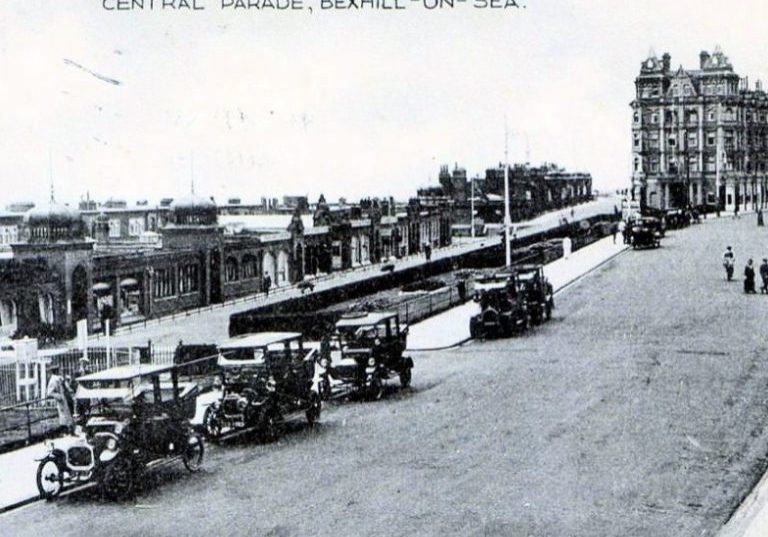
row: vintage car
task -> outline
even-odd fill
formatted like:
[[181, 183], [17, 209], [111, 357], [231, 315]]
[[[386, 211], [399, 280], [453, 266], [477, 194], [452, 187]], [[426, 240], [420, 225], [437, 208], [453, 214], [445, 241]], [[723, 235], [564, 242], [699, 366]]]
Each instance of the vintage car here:
[[105, 496], [112, 499], [132, 495], [143, 472], [158, 464], [180, 459], [191, 473], [201, 469], [204, 453], [204, 440], [191, 427], [190, 420], [195, 414], [198, 386], [190, 382], [179, 382], [177, 366], [132, 365], [113, 368], [79, 377], [75, 396], [76, 410], [85, 411], [75, 435], [56, 439], [48, 443], [48, 452], [39, 462], [37, 473], [37, 485], [41, 498], [53, 499], [66, 488], [89, 484], [98, 484]]
[[305, 347], [301, 333], [287, 332], [264, 332], [237, 336], [229, 339], [219, 345], [218, 363], [222, 393], [221, 399], [213, 403], [206, 409], [203, 419], [203, 427], [209, 437], [216, 440], [247, 433], [256, 433], [264, 442], [272, 442], [279, 438], [287, 421], [302, 417], [313, 425], [321, 416], [320, 380], [316, 349]]
[[631, 226], [631, 233], [630, 238], [632, 247], [636, 249], [645, 247], [658, 248], [662, 237], [661, 223], [657, 218], [651, 217], [643, 217], [634, 221]]
[[544, 274], [543, 266], [539, 264], [523, 264], [515, 267], [518, 274], [519, 289], [525, 296], [529, 315], [532, 323], [537, 324], [549, 319], [550, 321], [554, 307], [554, 294], [553, 287]]
[[517, 273], [500, 273], [491, 277], [479, 279], [475, 285], [475, 300], [480, 306], [480, 312], [470, 318], [470, 335], [474, 338], [507, 337], [515, 333], [522, 333], [526, 331], [529, 325], [530, 317], [528, 310], [527, 301], [523, 293], [519, 293], [519, 281]]
[[407, 342], [408, 327], [400, 323], [398, 312], [359, 312], [345, 315], [335, 323], [335, 331], [325, 349], [321, 348], [321, 356], [320, 363], [324, 370], [322, 389], [325, 397], [336, 395], [346, 395], [353, 392], [362, 394], [373, 400], [378, 400], [384, 395], [384, 381], [397, 376], [402, 387], [408, 387], [411, 381], [413, 364], [412, 358], [403, 355]]

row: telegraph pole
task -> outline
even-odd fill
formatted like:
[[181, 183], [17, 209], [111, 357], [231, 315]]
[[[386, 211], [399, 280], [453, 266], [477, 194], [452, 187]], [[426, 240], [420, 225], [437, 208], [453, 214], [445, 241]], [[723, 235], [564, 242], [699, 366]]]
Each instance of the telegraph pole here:
[[511, 258], [510, 231], [511, 222], [509, 206], [509, 171], [508, 148], [508, 132], [506, 116], [505, 117], [505, 141], [504, 164], [504, 229], [505, 251], [505, 264], [508, 268], [511, 264]]
[[475, 239], [475, 180], [474, 176], [471, 180], [471, 201], [470, 199], [471, 205], [471, 237]]

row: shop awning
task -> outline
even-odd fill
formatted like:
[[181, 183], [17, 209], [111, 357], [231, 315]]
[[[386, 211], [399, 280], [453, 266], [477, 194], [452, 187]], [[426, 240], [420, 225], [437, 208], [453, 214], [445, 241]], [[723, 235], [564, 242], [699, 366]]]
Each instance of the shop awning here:
[[111, 287], [108, 283], [102, 282], [96, 282], [92, 287], [92, 291], [96, 293], [100, 293], [109, 292], [111, 288]]
[[136, 286], [138, 285], [138, 281], [134, 278], [125, 278], [120, 282], [120, 286], [123, 287], [129, 287]]

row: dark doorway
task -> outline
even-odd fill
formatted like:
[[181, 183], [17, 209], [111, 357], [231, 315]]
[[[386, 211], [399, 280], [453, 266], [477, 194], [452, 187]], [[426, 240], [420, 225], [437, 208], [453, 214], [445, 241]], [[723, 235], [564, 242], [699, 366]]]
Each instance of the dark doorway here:
[[221, 254], [219, 249], [212, 249], [210, 255], [210, 302], [215, 304], [222, 302], [221, 283]]
[[296, 281], [303, 281], [305, 273], [304, 258], [304, 249], [302, 243], [297, 243], [295, 251], [295, 256], [294, 265], [296, 272]]
[[73, 323], [79, 320], [88, 318], [89, 289], [88, 282], [88, 275], [86, 270], [82, 265], [78, 265], [72, 273], [72, 297], [71, 302]]

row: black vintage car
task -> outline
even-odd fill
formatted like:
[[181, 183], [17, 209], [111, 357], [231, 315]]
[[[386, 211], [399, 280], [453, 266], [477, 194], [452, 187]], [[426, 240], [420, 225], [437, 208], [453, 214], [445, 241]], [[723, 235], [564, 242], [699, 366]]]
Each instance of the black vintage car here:
[[321, 358], [320, 363], [323, 368], [322, 390], [325, 396], [344, 395], [351, 393], [360, 393], [372, 400], [379, 400], [384, 392], [384, 384], [386, 380], [397, 377], [404, 388], [410, 385], [412, 375], [413, 359], [403, 355], [407, 344], [408, 327], [400, 323], [399, 315], [395, 312], [358, 312], [344, 315], [335, 325], [335, 332], [330, 339], [321, 345]]
[[663, 233], [660, 219], [652, 217], [642, 217], [632, 222], [631, 227], [631, 243], [633, 248], [659, 248]]
[[233, 337], [220, 344], [218, 362], [222, 392], [221, 398], [206, 409], [203, 419], [203, 427], [208, 437], [216, 440], [247, 433], [255, 433], [265, 442], [275, 441], [281, 436], [286, 421], [304, 417], [311, 425], [319, 420], [322, 406], [320, 394], [320, 379], [317, 367], [317, 350], [303, 346], [302, 334], [291, 332], [264, 332]]
[[132, 494], [143, 472], [155, 465], [179, 458], [191, 473], [200, 470], [204, 454], [203, 439], [191, 428], [190, 421], [195, 415], [198, 387], [195, 383], [179, 382], [177, 366], [132, 365], [118, 367], [79, 377], [76, 395], [76, 406], [87, 409], [76, 435], [56, 439], [49, 444], [49, 453], [38, 463], [37, 484], [41, 498], [52, 499], [68, 488], [88, 484], [99, 484], [105, 497], [115, 498]]
[[523, 293], [519, 292], [519, 279], [517, 273], [502, 273], [489, 277], [477, 279], [475, 285], [475, 295], [474, 300], [480, 304], [480, 312], [470, 318], [470, 335], [474, 338], [507, 337], [515, 333], [520, 334], [528, 329], [530, 322], [530, 316], [526, 299]]
[[537, 324], [549, 319], [550, 321], [554, 307], [554, 292], [553, 287], [544, 274], [543, 267], [541, 264], [525, 264], [514, 267], [518, 273], [519, 289], [521, 293], [523, 293], [526, 299], [528, 311], [532, 323]]

